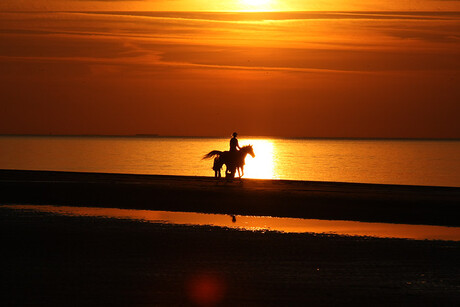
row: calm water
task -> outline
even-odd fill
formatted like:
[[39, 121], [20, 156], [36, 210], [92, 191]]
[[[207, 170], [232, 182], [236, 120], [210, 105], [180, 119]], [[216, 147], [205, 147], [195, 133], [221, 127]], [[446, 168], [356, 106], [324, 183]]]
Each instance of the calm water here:
[[287, 233], [317, 233], [334, 234], [350, 236], [367, 236], [385, 238], [399, 238], [423, 240], [447, 240], [460, 241], [460, 227], [453, 227], [418, 225], [356, 222], [352, 221], [337, 221], [310, 219], [266, 217], [256, 216], [234, 216], [218, 214], [209, 214], [181, 212], [104, 208], [34, 205], [0, 205], [0, 208], [50, 213], [67, 216], [85, 216], [103, 219], [107, 218], [124, 219], [163, 224], [173, 224], [195, 226], [210, 226], [232, 228], [244, 231], [277, 231]]
[[[245, 178], [264, 178], [327, 181], [401, 184], [447, 186], [460, 187], [460, 141], [353, 140], [283, 139], [249, 138], [240, 137], [240, 145], [253, 144], [256, 158], [246, 157]], [[23, 169], [153, 174], [204, 176], [213, 176], [212, 160], [200, 160], [203, 155], [212, 150], [228, 150], [228, 139], [206, 138], [181, 138], [79, 137], [7, 137], [0, 137], [0, 169]]]

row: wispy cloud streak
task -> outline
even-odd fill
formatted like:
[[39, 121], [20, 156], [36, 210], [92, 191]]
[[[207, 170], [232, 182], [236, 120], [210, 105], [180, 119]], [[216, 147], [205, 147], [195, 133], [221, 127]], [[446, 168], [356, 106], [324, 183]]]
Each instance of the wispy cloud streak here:
[[[61, 56], [70, 60], [72, 55], [85, 57], [89, 53], [96, 58], [112, 58], [139, 57], [139, 62], [150, 55], [161, 56], [163, 63], [179, 63], [208, 66], [262, 68], [298, 70], [307, 69], [324, 69], [334, 71], [359, 71], [440, 69], [457, 68], [458, 64], [455, 58], [458, 54], [459, 37], [459, 20], [433, 20], [427, 12], [417, 14], [417, 21], [402, 21], [395, 19], [383, 19], [384, 23], [377, 26], [373, 21], [357, 19], [351, 25], [347, 19], [329, 19], [331, 13], [324, 13], [328, 19], [305, 18], [301, 20], [288, 20], [261, 22], [222, 21], [216, 25], [213, 20], [208, 22], [209, 16], [218, 16], [213, 19], [220, 20], [222, 14], [194, 13], [194, 16], [204, 15], [196, 19], [176, 19], [177, 15], [189, 16], [184, 13], [156, 13], [146, 19], [144, 12], [140, 18], [134, 12], [109, 14], [50, 14], [56, 19], [45, 22], [49, 14], [36, 15], [33, 19], [28, 13], [22, 22], [4, 19], [2, 47], [0, 53], [4, 56]], [[440, 57], [444, 60], [429, 61], [430, 57]]]
[[[191, 131], [179, 131], [170, 123], [182, 123], [187, 127], [199, 126], [192, 134], [205, 133], [206, 125], [213, 125], [215, 117], [232, 124], [237, 118], [241, 127], [252, 130], [251, 134], [267, 134], [278, 131], [291, 136], [328, 136], [338, 131], [349, 136], [415, 136], [459, 135], [457, 120], [453, 114], [458, 114], [460, 55], [460, 14], [431, 12], [356, 12], [246, 13], [134, 12], [42, 12], [38, 13], [0, 13], [0, 100], [13, 106], [0, 116], [0, 131], [26, 131], [24, 127], [47, 130], [62, 129], [71, 121], [76, 126], [93, 118], [91, 131], [102, 131], [96, 118], [107, 118], [103, 131], [119, 131], [119, 121], [130, 113], [136, 122], [124, 121], [125, 128], [135, 133], [186, 134]], [[23, 117], [32, 111], [40, 116]], [[242, 115], [236, 112], [243, 108], [248, 112]], [[46, 117], [48, 125], [39, 121]]]

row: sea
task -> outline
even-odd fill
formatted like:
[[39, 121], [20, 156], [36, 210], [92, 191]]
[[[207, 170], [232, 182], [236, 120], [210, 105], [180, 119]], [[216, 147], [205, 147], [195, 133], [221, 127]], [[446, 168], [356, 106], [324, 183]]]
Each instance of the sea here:
[[[240, 146], [253, 144], [255, 159], [247, 155], [243, 178], [278, 179], [318, 181], [439, 186], [460, 187], [460, 140], [340, 139], [291, 139], [241, 136], [239, 140]], [[229, 138], [181, 137], [134, 136], [130, 137], [68, 136], [0, 136], [0, 169], [40, 170], [144, 174], [196, 176], [215, 176], [212, 167], [213, 161], [201, 159], [205, 154], [213, 150], [229, 150]]]

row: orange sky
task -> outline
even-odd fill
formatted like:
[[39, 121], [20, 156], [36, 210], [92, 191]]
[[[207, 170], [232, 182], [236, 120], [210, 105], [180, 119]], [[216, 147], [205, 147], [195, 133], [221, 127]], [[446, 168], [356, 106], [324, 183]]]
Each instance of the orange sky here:
[[358, 0], [317, 0], [313, 1], [307, 0], [223, 0], [219, 1], [199, 0], [2, 0], [0, 4], [0, 10], [12, 10], [21, 11], [38, 10], [42, 11], [49, 10], [58, 10], [62, 11], [75, 10], [115, 10], [122, 11], [126, 10], [149, 11], [246, 11], [250, 10], [279, 11], [350, 11], [363, 10], [367, 11], [371, 10], [400, 11], [413, 10], [424, 11], [438, 11], [443, 10], [456, 11], [460, 10], [458, 1], [454, 0], [400, 0], [396, 1], [380, 0], [370, 0], [366, 1]]
[[[282, 1], [286, 10], [364, 10], [360, 12], [213, 13], [193, 12], [150, 12], [146, 10], [206, 10], [205, 1], [56, 1], [2, 0], [0, 8], [0, 134], [144, 134], [225, 136], [237, 129], [241, 135], [260, 135], [306, 137], [460, 137], [458, 116], [460, 109], [460, 12], [459, 1], [399, 1], [398, 6], [384, 7], [385, 1], [367, 2], [366, 8], [357, 1], [316, 1], [314, 7], [306, 1]], [[242, 1], [219, 2], [229, 7], [207, 7], [211, 10], [246, 10]], [[137, 13], [97, 13], [89, 10], [132, 10]], [[87, 12], [48, 12], [40, 10], [78, 10]], [[261, 2], [254, 8], [267, 9], [267, 3]], [[416, 12], [416, 10], [431, 10], [437, 12]], [[277, 9], [273, 0], [270, 9]]]

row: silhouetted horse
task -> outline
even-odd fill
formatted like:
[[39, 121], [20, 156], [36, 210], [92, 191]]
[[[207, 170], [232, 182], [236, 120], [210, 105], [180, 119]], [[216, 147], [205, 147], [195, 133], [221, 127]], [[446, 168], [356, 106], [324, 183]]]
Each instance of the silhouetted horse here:
[[244, 162], [246, 155], [250, 154], [254, 158], [255, 156], [252, 145], [243, 146], [239, 151], [229, 152], [231, 151], [219, 151], [215, 150], [210, 152], [203, 157], [203, 159], [208, 159], [214, 157], [219, 157], [218, 163], [219, 162], [221, 166], [225, 164], [227, 169], [226, 172], [231, 178], [234, 178], [236, 170], [238, 169], [240, 179], [244, 174], [244, 166], [245, 162]]

